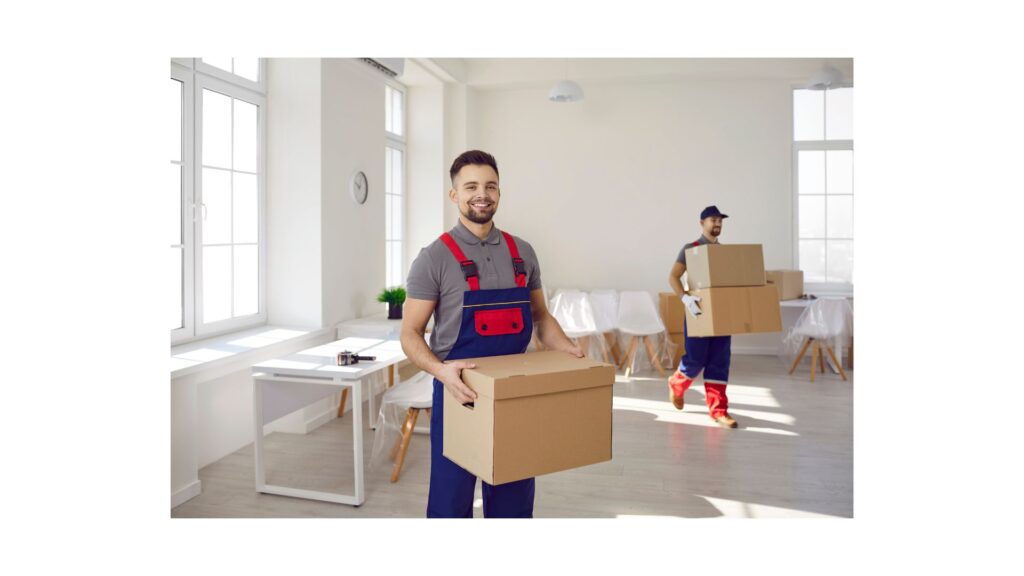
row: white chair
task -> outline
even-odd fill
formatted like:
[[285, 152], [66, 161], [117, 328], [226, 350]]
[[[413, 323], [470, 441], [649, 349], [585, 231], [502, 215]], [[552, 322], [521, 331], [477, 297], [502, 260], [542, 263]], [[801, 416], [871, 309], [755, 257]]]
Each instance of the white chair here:
[[620, 364], [621, 360], [617, 334], [618, 324], [618, 313], [619, 297], [617, 292], [613, 290], [592, 290], [589, 295], [594, 314], [596, 329], [603, 336], [606, 346], [610, 351], [616, 365]]
[[394, 461], [391, 482], [397, 482], [401, 471], [420, 410], [425, 411], [429, 415], [432, 407], [433, 389], [433, 378], [429, 373], [421, 372], [413, 377], [387, 390], [382, 398], [380, 412], [380, 422], [375, 438], [372, 458], [375, 464], [381, 458], [385, 450], [389, 450], [389, 458]]
[[811, 350], [811, 365], [810, 380], [814, 382], [816, 369], [820, 361], [822, 373], [825, 367], [824, 353], [828, 354], [843, 380], [848, 379], [830, 344], [831, 341], [849, 336], [852, 326], [852, 311], [846, 298], [818, 298], [805, 309], [787, 337], [788, 341], [802, 340], [802, 345], [788, 373], [792, 375], [810, 346]]
[[649, 355], [651, 362], [663, 377], [665, 372], [650, 337], [665, 332], [665, 328], [651, 295], [644, 291], [623, 291], [620, 296], [618, 315], [618, 329], [622, 334], [631, 336], [625, 355], [620, 363], [619, 369], [626, 365], [625, 376], [628, 378], [633, 366], [639, 341], [643, 340]]
[[[571, 289], [564, 289], [557, 292], [552, 301], [551, 313], [567, 336], [575, 341], [587, 356], [590, 352], [591, 338], [599, 334], [596, 326], [595, 315], [588, 295], [582, 291]], [[607, 352], [600, 339], [595, 339], [603, 359], [608, 361]]]
[[[540, 351], [544, 350], [544, 345], [540, 342], [536, 325], [534, 324], [531, 336], [531, 340], [528, 346], [527, 350], [532, 351]], [[542, 286], [541, 288], [544, 298], [544, 302], [550, 314], [551, 306], [551, 300], [549, 297], [549, 292], [547, 286]]]

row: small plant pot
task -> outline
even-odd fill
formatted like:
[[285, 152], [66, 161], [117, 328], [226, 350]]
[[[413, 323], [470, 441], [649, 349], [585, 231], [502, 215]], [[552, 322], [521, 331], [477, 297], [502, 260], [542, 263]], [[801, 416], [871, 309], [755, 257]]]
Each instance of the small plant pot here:
[[388, 319], [402, 319], [402, 305], [395, 303], [388, 303]]

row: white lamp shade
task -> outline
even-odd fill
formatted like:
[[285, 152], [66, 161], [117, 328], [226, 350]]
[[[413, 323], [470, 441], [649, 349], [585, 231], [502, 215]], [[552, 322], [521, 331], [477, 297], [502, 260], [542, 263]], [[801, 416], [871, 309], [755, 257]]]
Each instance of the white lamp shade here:
[[815, 90], [827, 90], [841, 87], [846, 85], [846, 80], [841, 71], [834, 67], [830, 66], [825, 66], [819, 71], [812, 75], [807, 86], [808, 89]]
[[548, 96], [549, 100], [556, 102], [573, 102], [582, 100], [584, 97], [583, 89], [575, 82], [568, 80], [562, 80], [555, 84], [550, 91]]

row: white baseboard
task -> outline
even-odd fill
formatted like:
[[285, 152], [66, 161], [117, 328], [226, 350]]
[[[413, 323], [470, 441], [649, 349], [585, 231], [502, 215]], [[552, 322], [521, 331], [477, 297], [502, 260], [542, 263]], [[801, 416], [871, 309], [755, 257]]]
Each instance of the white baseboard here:
[[171, 504], [172, 509], [197, 496], [201, 493], [201, 481], [196, 480], [184, 488], [172, 493]]

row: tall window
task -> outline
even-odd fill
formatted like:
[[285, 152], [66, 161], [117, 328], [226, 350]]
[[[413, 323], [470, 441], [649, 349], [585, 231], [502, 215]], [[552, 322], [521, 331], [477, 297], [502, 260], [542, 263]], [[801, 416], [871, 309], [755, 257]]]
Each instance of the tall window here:
[[385, 131], [386, 135], [385, 158], [385, 231], [386, 253], [386, 286], [398, 286], [404, 284], [404, 184], [405, 164], [404, 95], [402, 91], [389, 85], [385, 85]]
[[796, 198], [796, 259], [799, 269], [803, 270], [808, 292], [821, 291], [851, 292], [853, 285], [853, 204], [854, 200], [852, 110], [853, 87], [821, 91], [801, 89], [794, 90], [794, 178]]
[[220, 59], [174, 60], [171, 83], [175, 96], [177, 129], [172, 150], [172, 186], [177, 203], [167, 212], [175, 214], [171, 248], [176, 290], [170, 312], [172, 319], [172, 341], [180, 341], [265, 323], [263, 247], [263, 130], [265, 98], [260, 79], [260, 59], [224, 58]]

